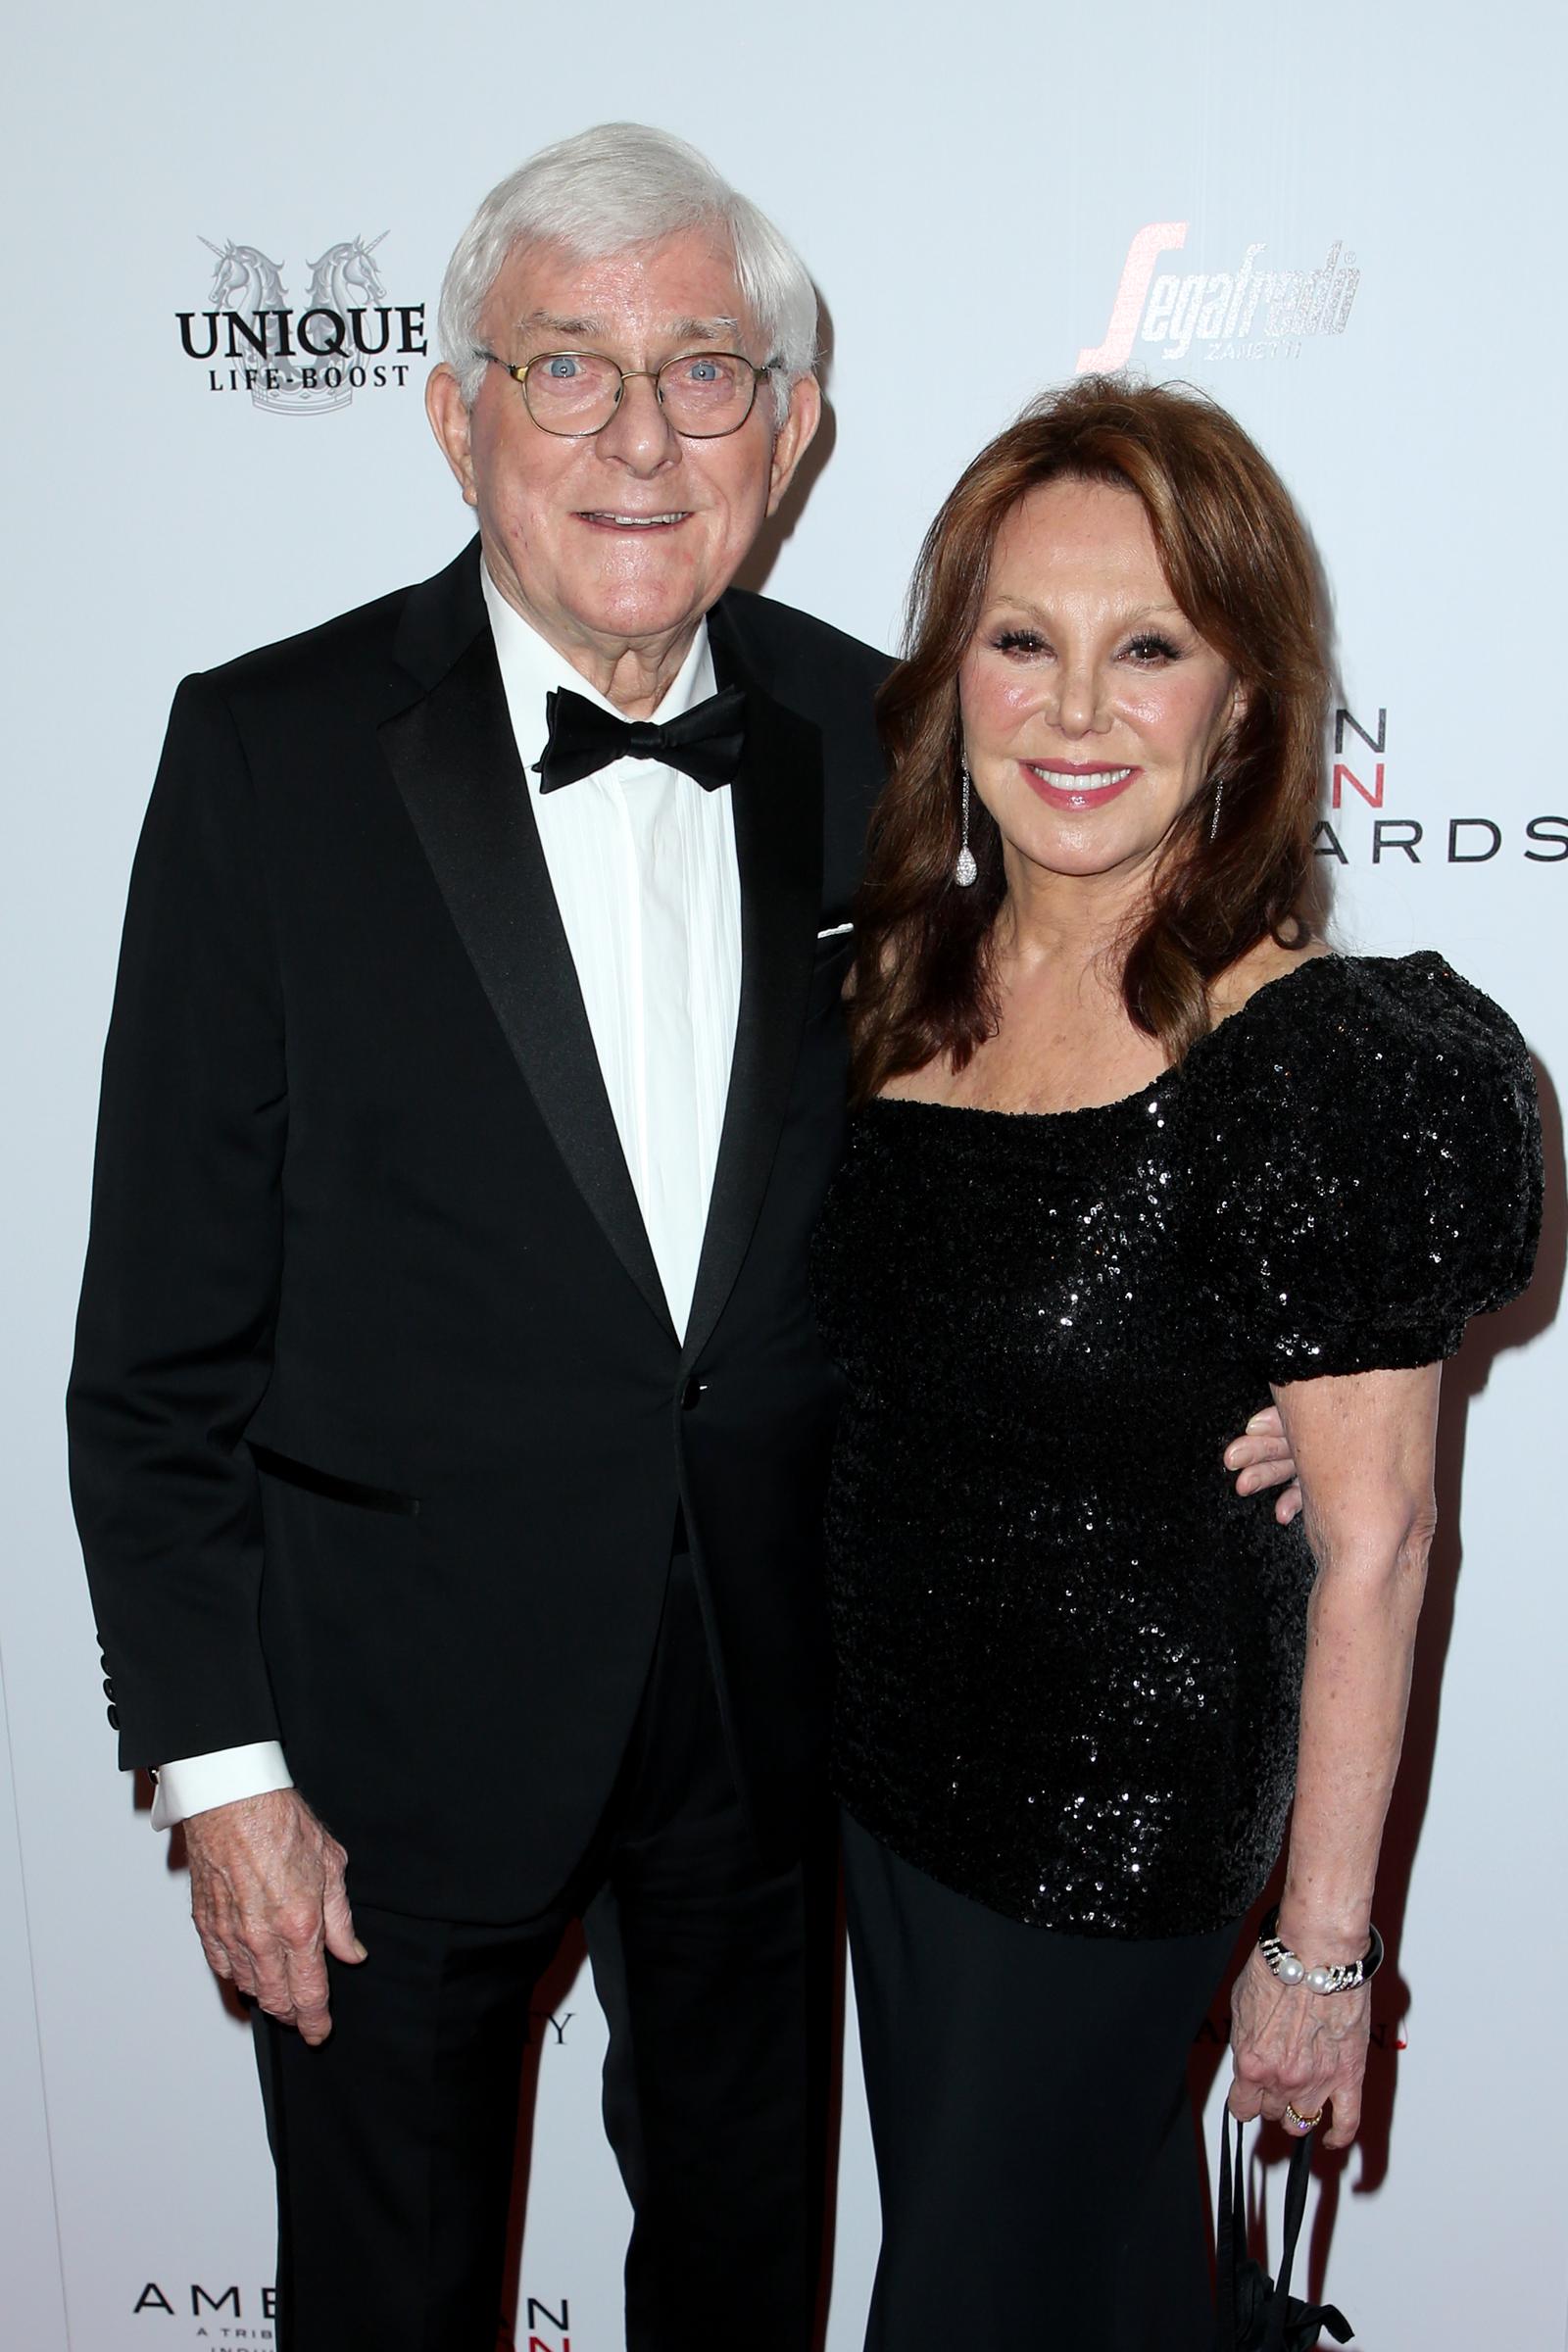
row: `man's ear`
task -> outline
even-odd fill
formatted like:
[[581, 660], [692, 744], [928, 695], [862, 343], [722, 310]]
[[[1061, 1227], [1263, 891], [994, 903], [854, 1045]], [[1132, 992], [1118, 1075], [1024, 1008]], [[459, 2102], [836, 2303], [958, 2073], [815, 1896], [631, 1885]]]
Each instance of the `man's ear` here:
[[819, 385], [813, 374], [798, 378], [791, 388], [789, 405], [784, 422], [775, 437], [771, 460], [766, 514], [772, 515], [782, 502], [801, 461], [814, 436], [821, 418], [822, 399]]
[[425, 386], [425, 408], [431, 426], [467, 505], [476, 505], [471, 448], [469, 410], [463, 398], [458, 379], [450, 366], [443, 362], [431, 371]]

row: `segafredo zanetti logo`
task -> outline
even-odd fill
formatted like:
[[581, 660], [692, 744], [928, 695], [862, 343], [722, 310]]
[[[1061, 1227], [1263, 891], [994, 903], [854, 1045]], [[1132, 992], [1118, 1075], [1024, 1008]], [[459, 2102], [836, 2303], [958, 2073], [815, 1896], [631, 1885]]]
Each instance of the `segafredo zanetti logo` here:
[[1354, 254], [1335, 239], [1322, 266], [1308, 270], [1274, 267], [1265, 241], [1249, 242], [1232, 268], [1165, 270], [1158, 266], [1169, 255], [1185, 251], [1190, 224], [1183, 220], [1144, 224], [1131, 240], [1102, 343], [1079, 351], [1076, 373], [1108, 372], [1129, 365], [1150, 367], [1188, 360], [1298, 358], [1310, 339], [1344, 333], [1361, 279]]

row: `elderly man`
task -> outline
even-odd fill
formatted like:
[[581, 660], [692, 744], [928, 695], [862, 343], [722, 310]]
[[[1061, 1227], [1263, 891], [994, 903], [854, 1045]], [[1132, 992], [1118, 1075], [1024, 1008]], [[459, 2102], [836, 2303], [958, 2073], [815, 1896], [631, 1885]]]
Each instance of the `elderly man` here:
[[487, 198], [449, 266], [428, 412], [479, 538], [437, 577], [181, 686], [136, 865], [105, 1075], [98, 1180], [71, 1404], [74, 1490], [125, 1763], [159, 1770], [158, 1822], [184, 1819], [196, 1921], [210, 1965], [256, 2001], [258, 2060], [279, 2182], [281, 2331], [287, 2350], [488, 2352], [499, 2312], [514, 2108], [531, 1990], [570, 1915], [584, 1910], [612, 2030], [606, 2116], [636, 2212], [627, 2271], [627, 2344], [804, 2347], [812, 2326], [823, 2003], [819, 1504], [835, 1394], [807, 1304], [806, 1243], [840, 1143], [844, 1054], [838, 1007], [864, 820], [880, 775], [870, 706], [884, 659], [817, 621], [729, 585], [816, 429], [815, 301], [802, 265], [769, 224], [680, 141], [617, 124], [545, 150]]
[[806, 1242], [840, 1141], [848, 913], [879, 764], [870, 707], [884, 659], [830, 628], [729, 587], [817, 427], [813, 289], [779, 234], [680, 141], [622, 124], [543, 152], [487, 198], [449, 266], [428, 412], [480, 537], [437, 578], [181, 686], [137, 861], [105, 1076], [98, 1182], [71, 1406], [76, 1501], [125, 1762], [160, 1769], [159, 1820], [185, 1819], [196, 1918], [209, 1962], [258, 2002], [258, 2052], [280, 2190], [282, 2330], [290, 2352], [367, 2344], [488, 2352], [496, 2333], [517, 2084], [532, 1987], [573, 1912], [586, 1909], [615, 2035], [606, 2112], [637, 2212], [627, 2283], [630, 2345], [689, 2343], [692, 2317], [751, 2352], [808, 2342], [814, 2282], [812, 2001], [823, 1672], [816, 1521], [835, 1393], [807, 1306]]

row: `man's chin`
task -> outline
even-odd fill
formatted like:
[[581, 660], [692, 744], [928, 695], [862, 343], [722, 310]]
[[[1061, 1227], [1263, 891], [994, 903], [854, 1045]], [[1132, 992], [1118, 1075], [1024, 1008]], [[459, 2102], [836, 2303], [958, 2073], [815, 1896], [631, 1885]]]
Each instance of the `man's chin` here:
[[689, 579], [676, 583], [606, 584], [597, 595], [585, 596], [577, 613], [582, 625], [600, 637], [639, 643], [677, 635], [693, 627], [715, 598]]

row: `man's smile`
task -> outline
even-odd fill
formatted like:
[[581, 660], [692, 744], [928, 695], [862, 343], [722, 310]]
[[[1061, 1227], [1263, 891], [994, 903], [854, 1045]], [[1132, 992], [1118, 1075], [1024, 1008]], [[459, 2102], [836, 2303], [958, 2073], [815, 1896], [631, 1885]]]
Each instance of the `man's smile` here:
[[692, 511], [674, 511], [659, 514], [643, 514], [606, 510], [578, 510], [577, 518], [600, 528], [644, 530], [672, 528], [688, 520]]

